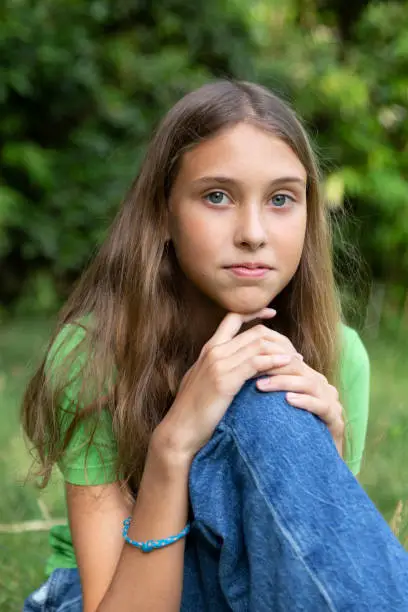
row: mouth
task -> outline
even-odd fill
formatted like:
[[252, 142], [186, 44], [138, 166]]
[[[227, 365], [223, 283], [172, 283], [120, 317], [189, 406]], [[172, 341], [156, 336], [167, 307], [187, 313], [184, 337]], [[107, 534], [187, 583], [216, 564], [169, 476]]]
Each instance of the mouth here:
[[228, 266], [226, 269], [228, 270], [236, 276], [240, 277], [253, 278], [260, 278], [264, 276], [272, 269], [268, 267], [247, 267], [242, 265], [240, 266]]
[[241, 268], [256, 269], [260, 268], [271, 269], [271, 266], [266, 263], [262, 262], [237, 262], [236, 264], [232, 264], [228, 266], [225, 267], [230, 268]]

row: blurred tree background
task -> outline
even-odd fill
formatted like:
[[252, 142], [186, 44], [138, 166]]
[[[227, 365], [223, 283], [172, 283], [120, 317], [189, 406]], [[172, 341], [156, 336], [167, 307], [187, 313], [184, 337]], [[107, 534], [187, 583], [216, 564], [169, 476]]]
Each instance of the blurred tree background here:
[[[22, 479], [27, 465], [20, 437], [16, 443], [17, 417], [11, 416], [10, 405], [17, 406], [27, 377], [27, 353], [36, 357], [48, 333], [50, 321], [102, 238], [139, 166], [145, 147], [158, 120], [182, 94], [217, 76], [259, 81], [286, 98], [304, 119], [321, 158], [327, 197], [336, 225], [336, 255], [345, 301], [356, 292], [362, 300], [350, 317], [363, 331], [372, 325], [376, 332], [367, 338], [373, 373], [373, 396], [366, 465], [361, 480], [388, 520], [393, 516], [397, 501], [408, 499], [406, 471], [406, 379], [408, 323], [408, 1], [352, 0], [208, 0], [199, 3], [171, 0], [4, 0], [0, 4], [0, 152], [2, 171], [0, 182], [0, 316], [4, 324], [0, 336], [0, 392], [4, 426], [0, 444], [7, 451], [0, 458], [4, 502], [0, 509], [3, 521], [29, 520], [37, 510], [43, 517], [64, 511], [57, 495], [48, 497], [48, 511], [14, 483], [10, 468], [11, 460]], [[7, 571], [7, 595], [0, 597], [0, 609], [14, 609], [21, 590], [18, 577], [27, 547], [14, 535], [5, 537], [0, 568]], [[27, 562], [25, 593], [38, 582], [40, 571]], [[377, 328], [387, 304], [387, 335], [380, 334]], [[38, 551], [46, 551], [41, 533], [30, 545]], [[361, 265], [349, 258], [357, 249], [366, 263]]]
[[353, 213], [353, 222], [346, 225], [346, 237], [358, 245], [375, 279], [403, 287], [408, 276], [408, 124], [406, 119], [408, 95], [408, 2], [304, 0], [209, 0], [197, 6], [180, 0], [76, 0], [23, 0], [2, 3], [0, 25], [1, 80], [0, 154], [3, 171], [0, 189], [0, 297], [3, 308], [26, 311], [54, 309], [66, 294], [104, 232], [137, 168], [154, 125], [173, 103], [187, 91], [217, 75], [258, 80], [290, 100], [311, 131], [323, 163], [328, 197], [334, 206]]

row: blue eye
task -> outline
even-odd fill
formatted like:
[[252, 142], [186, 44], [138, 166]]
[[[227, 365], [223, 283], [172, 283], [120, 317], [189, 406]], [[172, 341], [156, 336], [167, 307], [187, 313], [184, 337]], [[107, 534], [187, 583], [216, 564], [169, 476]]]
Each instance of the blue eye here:
[[295, 200], [290, 196], [286, 194], [276, 194], [276, 195], [272, 197], [271, 201], [273, 202], [276, 207], [281, 208], [287, 203], [287, 200], [290, 200], [292, 202]]
[[226, 194], [220, 191], [215, 191], [211, 192], [203, 197], [206, 199], [212, 204], [219, 204], [223, 202], [223, 198], [227, 198]]

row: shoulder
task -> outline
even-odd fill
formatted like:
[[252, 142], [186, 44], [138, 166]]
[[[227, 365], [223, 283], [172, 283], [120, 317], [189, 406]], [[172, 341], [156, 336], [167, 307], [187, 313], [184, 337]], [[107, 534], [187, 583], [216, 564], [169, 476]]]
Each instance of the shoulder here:
[[81, 368], [85, 361], [87, 352], [85, 342], [90, 323], [89, 317], [84, 317], [77, 321], [64, 324], [60, 327], [51, 343], [46, 357], [45, 366], [45, 371], [51, 383], [57, 383], [60, 375], [64, 378], [70, 378]]
[[357, 331], [346, 325], [341, 324], [341, 347], [339, 391], [346, 419], [346, 443], [345, 452], [346, 462], [354, 475], [359, 473], [361, 465], [365, 443], [369, 411], [370, 387], [370, 366], [368, 352]]
[[349, 380], [359, 373], [366, 372], [368, 373], [370, 368], [369, 357], [367, 350], [360, 336], [356, 330], [342, 323], [340, 331], [340, 336], [341, 374], [343, 379], [347, 379]]
[[46, 373], [54, 398], [54, 409], [58, 419], [60, 441], [64, 441], [62, 452], [58, 460], [58, 466], [66, 481], [75, 484], [101, 484], [114, 481], [116, 477], [115, 469], [117, 454], [117, 447], [112, 425], [112, 415], [107, 407], [103, 406], [101, 410], [97, 409], [88, 410], [95, 398], [99, 385], [91, 378], [88, 366], [92, 357], [92, 343], [88, 342], [93, 323], [92, 319], [88, 316], [61, 326], [51, 344], [46, 361]]

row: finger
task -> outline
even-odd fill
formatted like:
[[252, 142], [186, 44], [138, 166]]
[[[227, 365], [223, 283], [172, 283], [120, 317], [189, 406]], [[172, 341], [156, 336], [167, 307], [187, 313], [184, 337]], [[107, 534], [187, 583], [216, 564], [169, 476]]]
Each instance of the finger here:
[[264, 308], [264, 309], [248, 315], [232, 312], [228, 313], [221, 322], [216, 331], [205, 346], [209, 347], [227, 342], [233, 338], [237, 334], [243, 323], [250, 321], [257, 318], [264, 318], [268, 319], [273, 318], [276, 314], [276, 310], [269, 308]]
[[226, 368], [221, 377], [227, 387], [233, 387], [233, 381], [239, 380], [243, 382], [250, 379], [263, 374], [265, 370], [269, 370], [273, 367], [278, 367], [283, 364], [286, 363], [290, 356], [284, 355], [256, 355], [249, 359], [243, 360], [241, 358], [235, 367], [231, 368], [230, 360], [225, 360]]
[[224, 344], [223, 346], [233, 360], [234, 367], [237, 361], [244, 360], [256, 355], [284, 355], [288, 356], [288, 354], [284, 347], [276, 343], [270, 341], [262, 337], [256, 336], [251, 339], [246, 336], [240, 334], [229, 342]]
[[235, 336], [229, 343], [232, 352], [239, 351], [245, 346], [253, 342], [265, 343], [259, 346], [260, 350], [265, 352], [277, 352], [283, 354], [289, 354], [298, 356], [301, 362], [304, 358], [298, 353], [289, 340], [280, 334], [277, 334], [272, 330], [261, 324], [259, 324]]
[[[297, 354], [290, 354], [290, 361], [279, 370], [279, 376], [302, 376], [306, 377], [308, 372], [305, 372], [305, 364], [299, 358]], [[277, 376], [275, 371], [268, 372], [268, 370], [265, 374], [271, 374], [271, 380]]]
[[276, 375], [257, 381], [257, 385], [264, 391], [284, 391], [300, 393], [304, 393], [316, 396], [315, 386], [311, 380], [303, 376], [297, 375], [296, 374], [292, 375], [276, 374]]
[[285, 336], [274, 330], [265, 326], [265, 325], [260, 324], [241, 333], [238, 337], [255, 338], [261, 336], [267, 340], [279, 345], [285, 352], [289, 351], [293, 353], [297, 353], [297, 352], [290, 340]]
[[[246, 334], [250, 334], [252, 332], [261, 333], [267, 339], [271, 341], [279, 344], [287, 351], [289, 350], [294, 353], [298, 353], [288, 337], [264, 325], [260, 324], [260, 325], [250, 329], [242, 333], [242, 335]], [[300, 359], [304, 358], [299, 354]]]
[[340, 413], [332, 408], [326, 401], [307, 394], [287, 393], [286, 398], [287, 402], [293, 406], [311, 412], [320, 418], [332, 431], [341, 430], [343, 426], [343, 422]]
[[247, 364], [248, 370], [248, 374], [247, 378], [256, 376], [261, 373], [263, 374], [267, 371], [285, 366], [291, 360], [291, 356], [283, 354], [274, 354], [270, 355], [257, 355], [251, 359], [248, 360]]
[[328, 425], [332, 422], [329, 415], [330, 411], [328, 405], [322, 400], [306, 393], [286, 393], [286, 401], [296, 408], [300, 408], [309, 412], [311, 412], [320, 418]]
[[280, 353], [279, 351], [261, 354], [255, 345], [249, 345], [231, 355], [226, 355], [218, 360], [218, 365], [221, 376], [226, 375], [230, 372], [239, 372], [246, 375], [246, 378], [252, 377], [256, 375], [260, 372], [265, 373], [265, 371], [273, 371], [277, 368], [287, 365], [291, 359], [290, 355]]

